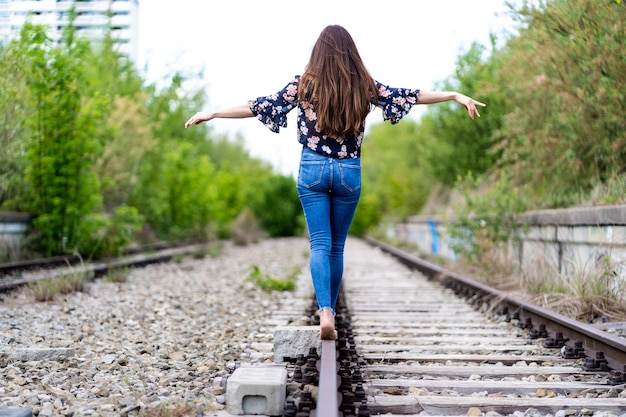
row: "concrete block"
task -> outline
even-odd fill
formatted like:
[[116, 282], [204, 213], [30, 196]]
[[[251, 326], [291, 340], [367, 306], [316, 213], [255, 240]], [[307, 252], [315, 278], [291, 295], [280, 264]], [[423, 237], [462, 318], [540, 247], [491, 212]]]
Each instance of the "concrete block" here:
[[226, 395], [226, 409], [228, 413], [236, 415], [255, 415], [282, 416], [284, 411], [286, 392], [287, 370], [281, 366], [238, 367], [227, 380]]
[[277, 363], [285, 362], [285, 358], [289, 358], [296, 359], [299, 354], [307, 355], [311, 347], [316, 348], [318, 352], [321, 352], [321, 340], [319, 336], [319, 326], [285, 326], [283, 327], [277, 327], [274, 332], [273, 342], [274, 344], [274, 361]]

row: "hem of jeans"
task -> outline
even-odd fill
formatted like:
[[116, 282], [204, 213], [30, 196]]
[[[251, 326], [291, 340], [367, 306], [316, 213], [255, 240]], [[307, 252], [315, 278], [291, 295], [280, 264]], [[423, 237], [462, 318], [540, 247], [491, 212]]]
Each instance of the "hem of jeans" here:
[[336, 314], [333, 308], [329, 307], [320, 307], [318, 311], [318, 313], [321, 313], [322, 310], [327, 309], [331, 311], [333, 317], [335, 317]]

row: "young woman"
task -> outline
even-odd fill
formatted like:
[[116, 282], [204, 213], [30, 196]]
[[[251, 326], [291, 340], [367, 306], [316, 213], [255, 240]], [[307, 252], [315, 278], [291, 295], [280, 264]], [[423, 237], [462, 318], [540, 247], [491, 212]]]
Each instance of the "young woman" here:
[[476, 107], [484, 104], [456, 92], [433, 92], [411, 89], [391, 88], [376, 81], [365, 68], [351, 35], [342, 26], [332, 25], [324, 29], [314, 45], [310, 59], [302, 75], [294, 77], [279, 93], [252, 100], [243, 105], [214, 112], [198, 112], [186, 122], [185, 127], [218, 118], [237, 118], [256, 117], [275, 133], [288, 124], [286, 116], [294, 107], [298, 109], [297, 132], [298, 140], [303, 146], [297, 183], [298, 192], [307, 223], [310, 241], [310, 269], [320, 314], [320, 338], [325, 339], [337, 339], [337, 334], [334, 327], [334, 310], [341, 284], [343, 272], [344, 245], [360, 197], [361, 183], [360, 151], [363, 139], [366, 117], [373, 107], [382, 107], [384, 119], [396, 124], [416, 104], [430, 104], [453, 100], [464, 106], [473, 120], [475, 116], [481, 117]]

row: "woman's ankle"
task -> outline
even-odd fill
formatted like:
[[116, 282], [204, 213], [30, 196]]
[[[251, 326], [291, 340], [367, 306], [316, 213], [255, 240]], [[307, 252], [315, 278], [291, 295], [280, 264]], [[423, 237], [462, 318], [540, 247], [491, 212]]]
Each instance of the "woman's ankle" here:
[[338, 337], [337, 333], [335, 329], [334, 320], [334, 311], [330, 308], [323, 308], [319, 310], [320, 322], [320, 338], [324, 340], [336, 340]]
[[323, 311], [327, 311], [330, 312], [331, 316], [334, 317], [335, 315], [335, 314], [334, 310], [330, 307], [323, 307], [318, 310], [318, 315], [319, 313], [320, 317]]

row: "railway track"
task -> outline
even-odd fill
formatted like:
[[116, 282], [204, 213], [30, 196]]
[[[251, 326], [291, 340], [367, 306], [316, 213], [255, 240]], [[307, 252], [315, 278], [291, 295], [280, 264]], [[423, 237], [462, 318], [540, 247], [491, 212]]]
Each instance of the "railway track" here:
[[[432, 279], [443, 272], [435, 267], [378, 242], [350, 241], [346, 251], [347, 263], [342, 297], [346, 306], [338, 308], [338, 324], [345, 327], [338, 343], [323, 342], [318, 404], [323, 408], [313, 412], [318, 417], [384, 415], [388, 416], [451, 415], [609, 416], [626, 414], [626, 389], [623, 379], [626, 340], [512, 299], [488, 288], [456, 276]], [[335, 414], [330, 413], [328, 403], [335, 407], [333, 391], [339, 394]], [[351, 351], [346, 361], [338, 351]], [[340, 375], [333, 378], [327, 373], [335, 371]]]
[[[624, 381], [626, 340], [526, 304], [459, 276], [446, 273], [439, 268], [381, 243], [373, 241], [349, 240], [346, 250], [346, 269], [344, 285], [337, 311], [338, 341], [323, 341], [318, 366], [318, 384], [314, 405], [310, 396], [304, 400], [312, 409], [298, 410], [292, 401], [284, 417], [364, 417], [377, 415], [488, 416], [504, 415], [527, 416], [626, 416], [626, 387]], [[166, 261], [179, 254], [192, 253], [198, 248], [192, 245], [144, 254], [129, 255], [114, 262], [89, 265], [96, 275], [112, 268]], [[25, 273], [11, 282], [0, 279], [0, 285], [19, 286], [38, 275], [50, 277], [51, 271]], [[306, 377], [301, 374], [298, 382], [306, 383]]]
[[10, 290], [33, 283], [39, 280], [58, 277], [79, 271], [92, 274], [95, 278], [105, 275], [111, 270], [124, 268], [139, 267], [155, 263], [166, 262], [177, 256], [189, 255], [203, 250], [207, 244], [191, 243], [160, 243], [124, 250], [120, 257], [92, 262], [84, 262], [78, 255], [62, 256], [2, 264], [0, 264], [0, 291]]

